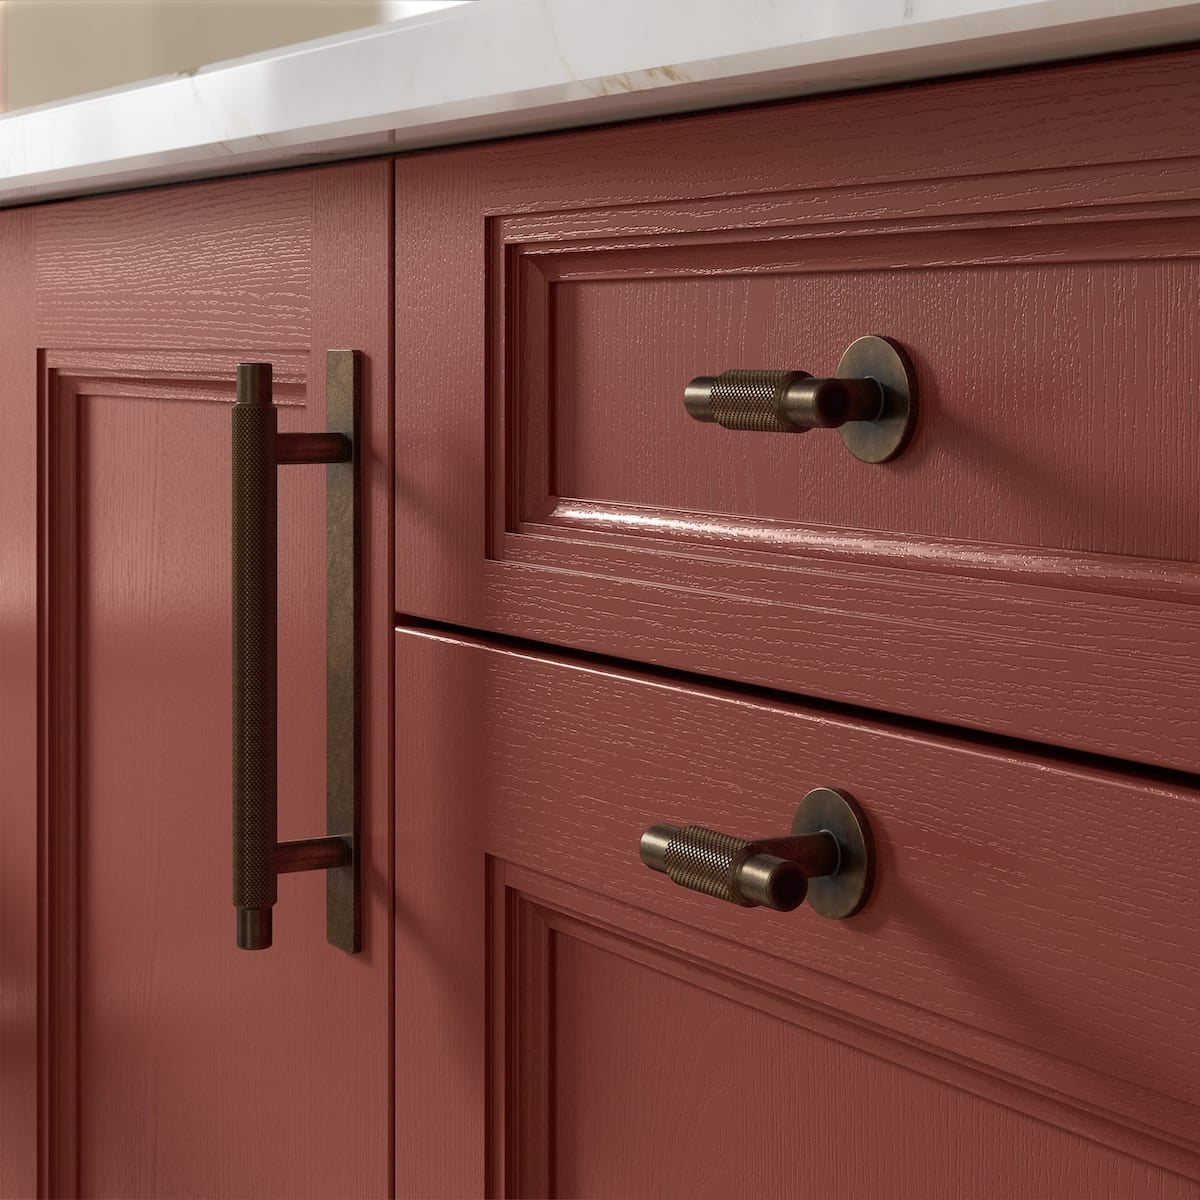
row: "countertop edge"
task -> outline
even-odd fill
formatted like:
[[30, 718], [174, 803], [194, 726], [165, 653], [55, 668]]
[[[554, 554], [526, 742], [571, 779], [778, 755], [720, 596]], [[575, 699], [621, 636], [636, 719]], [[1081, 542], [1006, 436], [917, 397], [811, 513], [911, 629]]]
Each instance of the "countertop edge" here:
[[[703, 0], [688, 11], [714, 19], [677, 37], [661, 26], [604, 49], [588, 45], [593, 6], [569, 7], [566, 0], [488, 0], [435, 14], [133, 87], [0, 118], [0, 206], [417, 149], [1112, 53], [1166, 47], [1200, 39], [1200, 3], [1081, 0], [1039, 0], [940, 16], [948, 0], [907, 0], [901, 11], [932, 11], [929, 19], [840, 28], [830, 36], [799, 37], [817, 31], [811, 9], [778, 8], [767, 0], [747, 0], [736, 11], [774, 19], [774, 28], [755, 28], [756, 45], [737, 47], [717, 29], [719, 0]], [[517, 35], [530, 60], [484, 69]], [[620, 9], [639, 12], [637, 0], [615, 0], [605, 10], [627, 36]], [[645, 66], [669, 48], [694, 56], [671, 65]], [[456, 54], [458, 71], [447, 74], [440, 65]], [[628, 62], [625, 72], [597, 71]], [[699, 58], [719, 44], [726, 53]]]

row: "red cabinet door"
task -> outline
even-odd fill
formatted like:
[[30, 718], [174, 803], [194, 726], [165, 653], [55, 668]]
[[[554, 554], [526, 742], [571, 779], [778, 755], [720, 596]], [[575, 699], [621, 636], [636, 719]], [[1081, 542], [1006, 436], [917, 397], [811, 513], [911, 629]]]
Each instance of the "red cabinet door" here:
[[[6, 1195], [160, 1196], [384, 1196], [390, 1187], [388, 822], [390, 609], [389, 263], [390, 168], [373, 163], [125, 195], [0, 214], [4, 519], [2, 896], [3, 1119], [0, 1123], [0, 1187]], [[363, 953], [352, 957], [326, 944], [322, 873], [282, 878], [273, 949], [258, 954], [236, 950], [230, 883], [230, 423], [237, 361], [273, 361], [281, 430], [324, 429], [324, 352], [337, 347], [364, 353], [364, 828], [366, 888]], [[292, 466], [279, 476], [279, 683], [280, 838], [324, 834], [324, 471]]]
[[[1184, 781], [1108, 770], [1040, 751], [959, 739], [889, 721], [814, 709], [797, 702], [427, 630], [397, 634], [397, 962], [397, 1193], [406, 1196], [813, 1198], [1200, 1197], [1200, 1025], [1200, 920], [1193, 866], [1200, 849], [1200, 791]], [[638, 861], [639, 835], [652, 824], [699, 825], [745, 838], [785, 834], [800, 797], [816, 786], [841, 787], [869, 816], [877, 852], [877, 882], [866, 908], [846, 920], [823, 919], [806, 903], [792, 913], [740, 907], [676, 886]]]

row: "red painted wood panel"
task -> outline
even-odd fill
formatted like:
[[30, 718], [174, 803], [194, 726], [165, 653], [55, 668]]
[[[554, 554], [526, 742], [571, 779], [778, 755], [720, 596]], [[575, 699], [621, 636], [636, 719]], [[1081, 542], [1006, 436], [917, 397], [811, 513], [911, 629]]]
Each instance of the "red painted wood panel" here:
[[198, 204], [196, 187], [169, 187], [50, 206], [39, 212], [37, 228], [38, 266], [36, 297], [39, 333], [50, 344], [173, 349], [196, 345], [239, 347], [267, 332], [278, 349], [309, 349], [314, 326], [316, 265], [312, 255], [318, 220], [310, 177], [301, 171], [274, 175], [270, 188], [238, 178], [205, 185], [204, 204]]
[[[40, 938], [41, 1076], [23, 1102], [39, 1114], [39, 1192], [91, 1196], [384, 1196], [390, 1191], [391, 793], [391, 446], [389, 316], [391, 172], [387, 163], [360, 164], [48, 206], [29, 213], [35, 245], [35, 320], [13, 358], [42, 377], [38, 387], [6, 396], [24, 420], [41, 422], [44, 573], [38, 587], [42, 609], [42, 787], [18, 798], [13, 811], [45, 831], [36, 866], [44, 885], [40, 924], [19, 931]], [[364, 834], [366, 887], [363, 954], [352, 958], [326, 945], [323, 877], [303, 874], [282, 880], [274, 948], [258, 955], [235, 949], [230, 891], [230, 415], [236, 362], [250, 358], [274, 361], [283, 431], [324, 428], [324, 352], [349, 346], [364, 352]], [[319, 467], [280, 471], [280, 836], [308, 837], [324, 831], [324, 483]]]
[[[402, 612], [1186, 770], [1200, 770], [1200, 548], [1195, 487], [1200, 346], [1191, 334], [1200, 228], [1200, 167], [1190, 130], [1200, 117], [1199, 54], [1190, 50], [437, 152], [397, 163], [398, 451], [398, 604]], [[898, 337], [915, 357], [923, 398], [922, 425], [909, 452], [884, 467], [857, 463], [832, 434], [740, 435], [690, 421], [680, 402], [688, 378], [738, 365], [831, 372], [848, 342], [869, 331]]]
[[[1200, 430], [1190, 400], [1200, 389], [1200, 347], [1179, 337], [1180, 327], [1200, 305], [1198, 219], [1187, 221], [1182, 259], [1091, 263], [1097, 253], [1117, 257], [1124, 241], [1119, 230], [1052, 229], [1044, 240], [1056, 250], [1085, 258], [1081, 266], [1019, 261], [1029, 235], [995, 228], [940, 235], [884, 236], [884, 247], [759, 244], [737, 248], [731, 266], [763, 275], [723, 274], [719, 253], [689, 245], [647, 252], [598, 254], [591, 272], [566, 262], [569, 277], [551, 287], [555, 313], [547, 333], [554, 355], [553, 494], [639, 510], [725, 514], [741, 521], [870, 530], [886, 545], [891, 534], [922, 541], [1021, 545], [1035, 552], [1064, 551], [1195, 563], [1200, 560], [1200, 495], [1182, 486], [1200, 457]], [[894, 464], [874, 469], [849, 457], [836, 433], [787, 438], [731, 433], [682, 417], [679, 380], [740, 364], [792, 364], [818, 373], [833, 371], [842, 350], [862, 331], [881, 329], [918, 352], [918, 378], [927, 413], [921, 436]]]
[[[496, 1194], [521, 1195], [964, 1195], [1200, 1195], [1200, 1046], [1192, 1017], [1200, 978], [1200, 935], [1191, 865], [1200, 847], [1200, 792], [1182, 784], [827, 714], [787, 703], [418, 630], [397, 634], [397, 851], [412, 866], [397, 876], [397, 1029], [399, 1193], [415, 1195]], [[697, 823], [746, 837], [785, 832], [799, 797], [817, 785], [845, 787], [868, 810], [879, 850], [879, 885], [866, 911], [849, 921], [735, 908], [679, 888], [640, 865], [637, 838], [652, 822]], [[807, 1148], [838, 1130], [852, 1164], [843, 1192], [829, 1189], [834, 1156]], [[727, 1109], [729, 1144], [702, 1138], [712, 1154], [693, 1156], [688, 1138]], [[436, 1127], [464, 1130], [467, 1152], [447, 1165], [431, 1141]], [[752, 1121], [772, 1096], [786, 1115]], [[484, 1028], [491, 1072], [480, 1066]], [[749, 1148], [732, 1163], [733, 1140]]]
[[984, 1097], [946, 1087], [942, 1082], [716, 993], [699, 981], [685, 981], [563, 933], [554, 939], [553, 1006], [553, 1195], [557, 1197], [851, 1197], [926, 1200], [977, 1197], [1093, 1200], [1097, 1196], [1194, 1196], [1196, 1184]]
[[37, 606], [37, 367], [30, 296], [34, 282], [33, 213], [27, 210], [0, 212], [0, 379], [0, 789], [0, 1195], [17, 1197], [34, 1195], [37, 1185], [38, 955], [37, 685], [38, 675]]

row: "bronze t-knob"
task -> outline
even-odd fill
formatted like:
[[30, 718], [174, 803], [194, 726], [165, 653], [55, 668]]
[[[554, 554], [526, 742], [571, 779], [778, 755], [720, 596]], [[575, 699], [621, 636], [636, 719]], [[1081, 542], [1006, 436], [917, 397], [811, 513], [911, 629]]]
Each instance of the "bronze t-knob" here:
[[799, 433], [818, 428], [838, 428], [844, 445], [860, 460], [872, 463], [885, 462], [900, 453], [910, 440], [916, 424], [916, 375], [901, 347], [889, 339], [873, 335], [857, 339], [844, 353], [833, 378], [816, 378], [801, 370], [732, 369], [715, 376], [697, 376], [684, 390], [684, 408], [694, 419], [741, 431]]
[[649, 868], [667, 874], [676, 884], [745, 907], [766, 907], [779, 911], [792, 911], [808, 897], [811, 907], [824, 916], [837, 919], [853, 915], [867, 902], [874, 882], [874, 847], [866, 817], [849, 796], [832, 788], [818, 788], [806, 795], [796, 811], [790, 836], [746, 840], [698, 826], [653, 825], [641, 836], [640, 858]]

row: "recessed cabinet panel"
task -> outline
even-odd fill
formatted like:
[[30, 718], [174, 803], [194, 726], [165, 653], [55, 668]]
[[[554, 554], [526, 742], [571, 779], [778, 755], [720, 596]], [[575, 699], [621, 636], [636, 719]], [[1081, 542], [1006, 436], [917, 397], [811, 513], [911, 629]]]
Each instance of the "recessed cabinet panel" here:
[[[1200, 444], [1200, 347], [1190, 317], [1200, 299], [1200, 166], [1188, 129], [1200, 115], [1199, 57], [1192, 51], [840, 97], [433, 154], [397, 164], [399, 352], [406, 368], [398, 396], [398, 608], [408, 613], [1162, 765], [1200, 769], [1200, 505], [1194, 485]], [[893, 338], [910, 361], [918, 392], [916, 435], [890, 462], [860, 462], [833, 427], [789, 428], [750, 409], [775, 397], [730, 394], [741, 415], [697, 421], [683, 405], [688, 381], [748, 368], [834, 377], [846, 347], [868, 333]], [[1170, 105], [1179, 142], [1164, 148], [1160, 107], [1132, 102], [1151, 73], [1159, 101]], [[1062, 138], [1057, 114], [1084, 97], [1075, 140]]]
[[[542, 348], [554, 361], [544, 397], [528, 392], [517, 366], [515, 408], [551, 430], [546, 497], [529, 496], [519, 524], [562, 518], [576, 530], [624, 528], [628, 536], [687, 540], [706, 515], [762, 530], [760, 547], [802, 553], [807, 541], [834, 551], [838, 537], [896, 560], [916, 538], [949, 566], [967, 547], [1020, 545], [1032, 555], [1061, 552], [1163, 560], [1169, 573], [1200, 561], [1200, 490], [1184, 486], [1200, 460], [1200, 428], [1193, 398], [1200, 393], [1200, 339], [1182, 339], [1175, 321], [1200, 306], [1200, 215], [1167, 229], [1161, 221], [1085, 221], [1002, 231], [941, 217], [924, 220], [938, 232], [898, 233], [885, 226], [850, 237], [841, 222], [820, 226], [799, 215], [796, 225], [765, 245], [761, 230], [743, 231], [741, 241], [577, 253], [569, 242], [536, 262], [551, 299]], [[836, 434], [811, 429], [805, 436], [736, 432], [686, 419], [680, 381], [738, 366], [800, 367], [815, 375], [832, 372], [844, 348], [858, 335], [876, 331], [895, 337], [915, 359], [922, 413], [918, 436], [894, 462], [878, 467], [853, 460]]]
[[1062, 1128], [978, 1090], [956, 1088], [910, 1062], [814, 1026], [803, 1005], [768, 1004], [752, 984], [713, 988], [700, 973], [657, 961], [572, 922], [553, 918], [551, 988], [554, 1022], [545, 1032], [552, 1061], [552, 1193], [555, 1197], [874, 1197], [989, 1196], [1092, 1200], [1099, 1196], [1194, 1196], [1194, 1183]]

